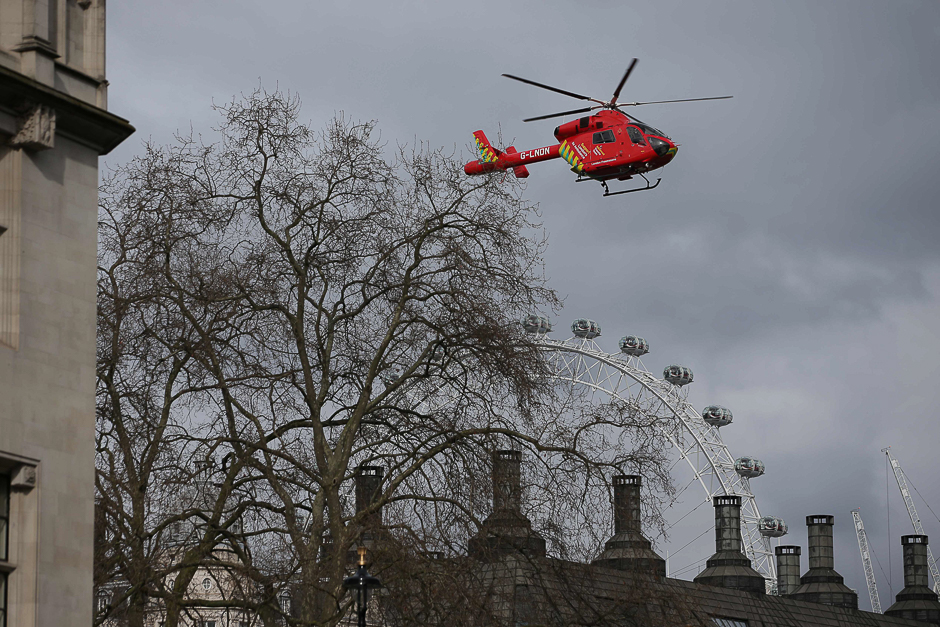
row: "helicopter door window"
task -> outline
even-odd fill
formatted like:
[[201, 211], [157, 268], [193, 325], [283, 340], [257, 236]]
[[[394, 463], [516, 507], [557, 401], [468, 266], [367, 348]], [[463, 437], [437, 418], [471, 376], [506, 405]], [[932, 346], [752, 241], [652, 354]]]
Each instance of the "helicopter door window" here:
[[613, 131], [609, 130], [593, 133], [593, 143], [596, 144], [611, 143], [615, 142]]
[[638, 128], [632, 126], [628, 126], [627, 129], [628, 134], [633, 142], [636, 144], [645, 146], [646, 144], [644, 139]]

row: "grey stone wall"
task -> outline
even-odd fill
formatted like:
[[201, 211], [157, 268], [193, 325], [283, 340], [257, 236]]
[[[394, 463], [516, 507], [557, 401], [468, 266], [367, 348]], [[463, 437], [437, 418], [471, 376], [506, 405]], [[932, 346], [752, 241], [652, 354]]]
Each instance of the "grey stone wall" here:
[[9, 576], [10, 625], [89, 625], [91, 616], [94, 455], [95, 275], [96, 247], [97, 154], [69, 140], [58, 138], [56, 149], [33, 153], [5, 148], [0, 159], [0, 179], [11, 181], [10, 171], [19, 173], [17, 196], [22, 200], [19, 209], [19, 310], [18, 349], [0, 345], [0, 451], [39, 460], [36, 489], [14, 500], [11, 530], [11, 562], [17, 567]]
[[96, 255], [98, 159], [134, 132], [129, 123], [106, 111], [107, 82], [104, 71], [105, 0], [0, 0], [0, 472], [13, 478], [8, 559], [0, 561], [0, 572], [7, 575], [7, 627], [88, 626], [92, 620], [92, 579], [94, 494]]

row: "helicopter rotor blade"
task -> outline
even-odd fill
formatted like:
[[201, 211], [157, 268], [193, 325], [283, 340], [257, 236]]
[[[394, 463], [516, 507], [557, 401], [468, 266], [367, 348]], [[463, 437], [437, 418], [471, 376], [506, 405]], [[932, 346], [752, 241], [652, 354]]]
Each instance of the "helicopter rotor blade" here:
[[587, 96], [564, 90], [512, 75], [506, 74], [502, 74], [502, 76], [551, 91], [572, 97], [578, 99], [595, 102], [602, 105], [605, 104], [604, 102]]
[[634, 58], [629, 66], [620, 82], [617, 86], [613, 93], [613, 97], [610, 102], [610, 106], [615, 106], [618, 98], [625, 83], [628, 79], [639, 59]]
[[590, 107], [545, 115], [524, 119], [523, 122], [528, 122], [547, 119], [589, 112], [602, 107], [596, 106], [594, 107]]
[[619, 103], [614, 106], [618, 107], [637, 106], [652, 104], [674, 103], [681, 102], [703, 101], [729, 99], [734, 97], [732, 96], [724, 96], [720, 97], [715, 97], [699, 98], [658, 101], [641, 102], [623, 103]]

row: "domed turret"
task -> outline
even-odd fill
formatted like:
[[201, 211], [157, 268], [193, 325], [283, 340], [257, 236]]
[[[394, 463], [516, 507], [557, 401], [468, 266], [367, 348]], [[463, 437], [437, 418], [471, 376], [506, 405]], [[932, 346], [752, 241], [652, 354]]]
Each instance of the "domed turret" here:
[[759, 519], [758, 526], [760, 534], [765, 537], [781, 537], [788, 532], [788, 527], [784, 520], [776, 517], [766, 516]]
[[647, 354], [649, 351], [649, 346], [646, 340], [640, 337], [629, 335], [620, 339], [619, 346], [622, 353], [632, 356], [638, 357]]
[[679, 365], [670, 365], [665, 368], [663, 372], [663, 378], [670, 383], [679, 386], [687, 385], [693, 381], [693, 374], [691, 369], [687, 367]]
[[535, 334], [544, 334], [552, 331], [552, 326], [550, 320], [545, 317], [531, 314], [522, 318], [521, 323], [526, 333]]
[[759, 459], [747, 457], [742, 457], [735, 460], [735, 471], [741, 476], [747, 478], [754, 478], [763, 475], [765, 471], [764, 463]]
[[708, 406], [702, 411], [702, 418], [709, 424], [716, 427], [721, 427], [730, 424], [733, 420], [732, 412], [728, 409], [721, 406], [714, 405]]
[[599, 324], [592, 320], [582, 318], [574, 321], [571, 326], [572, 333], [579, 338], [592, 339], [601, 335], [601, 328]]

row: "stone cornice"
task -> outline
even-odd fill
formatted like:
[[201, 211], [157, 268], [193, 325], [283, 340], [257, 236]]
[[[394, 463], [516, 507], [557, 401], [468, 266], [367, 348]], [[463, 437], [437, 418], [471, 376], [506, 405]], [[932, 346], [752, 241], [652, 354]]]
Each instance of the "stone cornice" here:
[[5, 109], [14, 114], [20, 114], [30, 107], [38, 104], [53, 108], [56, 113], [56, 133], [67, 137], [96, 150], [99, 155], [107, 154], [135, 131], [134, 127], [126, 120], [95, 106], [36, 81], [8, 68], [0, 66], [0, 109]]
[[41, 37], [34, 35], [28, 35], [24, 37], [22, 42], [12, 49], [18, 52], [39, 51], [54, 59], [59, 58], [60, 56], [54, 46], [47, 40]]

